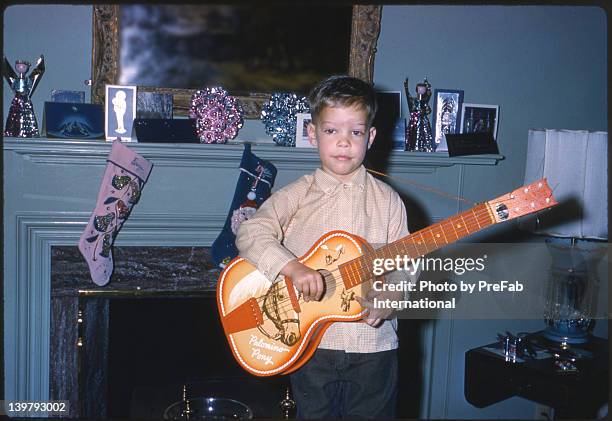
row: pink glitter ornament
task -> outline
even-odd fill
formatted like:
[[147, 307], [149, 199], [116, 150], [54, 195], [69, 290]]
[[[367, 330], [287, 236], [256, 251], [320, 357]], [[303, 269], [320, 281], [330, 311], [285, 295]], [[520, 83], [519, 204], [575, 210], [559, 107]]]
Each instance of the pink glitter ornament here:
[[220, 87], [214, 87], [196, 91], [191, 97], [189, 117], [196, 120], [196, 133], [202, 143], [225, 143], [229, 140], [234, 139], [237, 135], [239, 130], [243, 125], [242, 115], [243, 111], [239, 102], [235, 97], [228, 95], [227, 91]]

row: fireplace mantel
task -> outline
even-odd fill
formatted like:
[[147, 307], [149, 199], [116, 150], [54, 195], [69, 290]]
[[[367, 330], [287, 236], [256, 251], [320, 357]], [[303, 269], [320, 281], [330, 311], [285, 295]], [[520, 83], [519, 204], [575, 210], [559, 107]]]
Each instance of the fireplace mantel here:
[[[210, 168], [225, 167], [234, 168], [239, 163], [243, 148], [243, 143], [222, 144], [158, 143], [128, 143], [129, 146], [159, 166], [174, 166], [178, 165]], [[10, 151], [27, 156], [35, 162], [50, 164], [88, 164], [99, 165], [109, 153], [111, 142], [78, 140], [36, 139], [26, 139], [6, 138], [3, 151]], [[413, 172], [415, 167], [424, 168], [447, 167], [460, 164], [471, 165], [495, 165], [504, 156], [487, 154], [468, 156], [450, 157], [444, 152], [425, 153], [421, 152], [389, 151], [391, 152], [376, 151], [375, 162], [385, 158], [387, 165], [392, 169], [402, 173], [402, 169]], [[286, 169], [308, 169], [318, 166], [318, 156], [315, 148], [298, 148], [282, 147], [267, 143], [261, 143], [252, 145], [254, 153], [273, 162], [279, 170]]]
[[[75, 246], [94, 206], [111, 143], [103, 141], [32, 139], [5, 138], [3, 144], [4, 182], [4, 320], [5, 400], [38, 401], [50, 399], [50, 343], [51, 281], [50, 257], [52, 246]], [[223, 226], [238, 175], [238, 168], [243, 148], [242, 144], [211, 145], [199, 144], [147, 144], [131, 143], [127, 145], [154, 163], [152, 173], [143, 189], [142, 196], [116, 240], [115, 246], [210, 246]], [[474, 166], [493, 166], [504, 157], [497, 155], [486, 155], [450, 158], [444, 153], [393, 152], [372, 155], [371, 161], [376, 168], [398, 178], [408, 178], [424, 185], [438, 184], [457, 195], [461, 195], [465, 171]], [[274, 190], [319, 167], [317, 150], [279, 147], [271, 144], [254, 144], [251, 149], [259, 157], [270, 160], [279, 170]], [[420, 204], [422, 212], [435, 221], [456, 213], [460, 206], [456, 201], [441, 205], [435, 199], [425, 198]], [[406, 199], [414, 195], [399, 184], [394, 185]]]

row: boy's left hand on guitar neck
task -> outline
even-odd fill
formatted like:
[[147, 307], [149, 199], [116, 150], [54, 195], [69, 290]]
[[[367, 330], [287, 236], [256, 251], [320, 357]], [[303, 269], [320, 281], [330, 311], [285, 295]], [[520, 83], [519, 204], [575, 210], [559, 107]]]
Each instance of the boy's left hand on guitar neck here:
[[373, 327], [379, 327], [385, 319], [391, 319], [395, 311], [393, 308], [374, 308], [374, 298], [380, 301], [384, 301], [388, 300], [393, 301], [399, 301], [404, 299], [404, 291], [397, 291], [379, 290], [371, 289], [366, 298], [355, 296], [360, 305], [368, 310], [368, 312], [361, 321]]

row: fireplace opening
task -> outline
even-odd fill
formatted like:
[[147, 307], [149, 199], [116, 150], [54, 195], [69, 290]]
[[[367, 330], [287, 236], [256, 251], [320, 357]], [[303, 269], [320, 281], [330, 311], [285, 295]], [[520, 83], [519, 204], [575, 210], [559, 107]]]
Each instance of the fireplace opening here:
[[[182, 384], [187, 384], [190, 397], [215, 395], [222, 397], [231, 397], [248, 405], [256, 417], [278, 419], [282, 414], [279, 405], [289, 384], [289, 376], [255, 377], [243, 370], [234, 360], [218, 319], [215, 289], [219, 271], [212, 263], [209, 247], [114, 247], [115, 269], [111, 283], [101, 289], [91, 282], [87, 265], [75, 246], [52, 246], [51, 251], [51, 275], [50, 396], [55, 400], [70, 400], [70, 418], [120, 418], [161, 419], [164, 408], [181, 399]], [[422, 373], [421, 331], [426, 320], [399, 320], [399, 361], [398, 418], [417, 418], [420, 413]]]
[[279, 406], [289, 382], [288, 377], [258, 378], [244, 371], [233, 358], [218, 318], [216, 300], [212, 292], [210, 296], [193, 298], [116, 298], [109, 301], [108, 388], [107, 416], [113, 418], [161, 419], [165, 408], [177, 401], [181, 400], [182, 386], [186, 385], [190, 397], [209, 396], [231, 398], [247, 404], [258, 418], [279, 418], [282, 414]]

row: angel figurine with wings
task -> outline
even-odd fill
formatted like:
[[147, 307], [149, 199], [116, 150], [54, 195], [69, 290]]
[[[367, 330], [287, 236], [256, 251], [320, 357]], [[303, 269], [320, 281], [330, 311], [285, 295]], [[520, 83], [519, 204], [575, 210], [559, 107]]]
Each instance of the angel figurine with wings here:
[[43, 54], [37, 61], [35, 66], [29, 76], [26, 76], [30, 67], [30, 63], [17, 59], [14, 70], [6, 58], [4, 58], [3, 71], [4, 76], [15, 96], [11, 103], [4, 131], [4, 136], [19, 137], [39, 137], [39, 132], [36, 118], [31, 100], [31, 97], [39, 82], [45, 70]]

